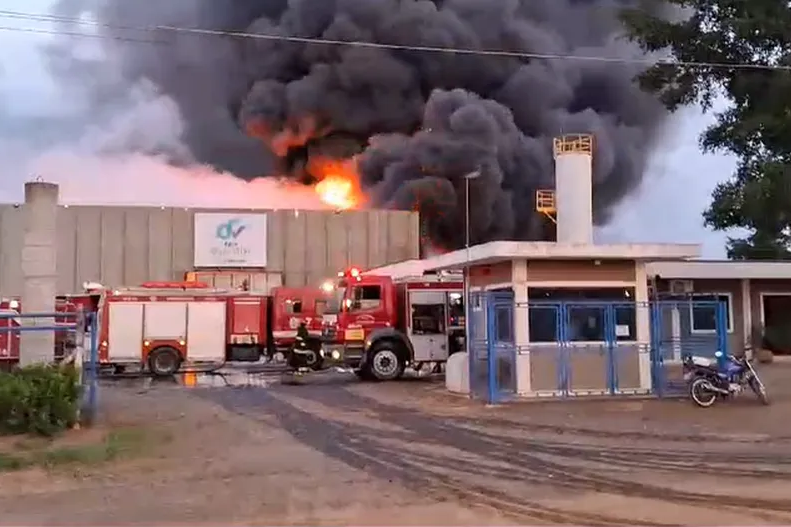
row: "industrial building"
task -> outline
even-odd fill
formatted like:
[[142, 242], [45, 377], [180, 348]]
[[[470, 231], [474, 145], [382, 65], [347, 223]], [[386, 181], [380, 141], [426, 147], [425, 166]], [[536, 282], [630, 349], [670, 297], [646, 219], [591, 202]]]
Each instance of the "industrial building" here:
[[[149, 281], [183, 280], [187, 272], [198, 270], [197, 277], [218, 286], [237, 286], [246, 279], [253, 289], [266, 291], [276, 285], [300, 286], [316, 284], [352, 264], [362, 268], [376, 267], [419, 256], [419, 225], [417, 212], [380, 210], [350, 211], [250, 210], [214, 210], [153, 207], [63, 206], [51, 200], [42, 206], [55, 207], [56, 239], [57, 294], [80, 292], [83, 282], [97, 282], [110, 287], [134, 285]], [[0, 291], [3, 297], [17, 296], [22, 294], [25, 205], [0, 205]], [[217, 237], [218, 224], [237, 220], [244, 230], [237, 239], [223, 241]], [[235, 258], [225, 258], [211, 246], [218, 242], [229, 254], [235, 250]]]

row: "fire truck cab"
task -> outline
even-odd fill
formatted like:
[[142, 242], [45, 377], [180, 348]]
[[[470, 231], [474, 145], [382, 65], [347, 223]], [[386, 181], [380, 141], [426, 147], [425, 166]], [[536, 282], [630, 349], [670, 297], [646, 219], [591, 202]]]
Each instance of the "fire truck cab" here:
[[451, 354], [465, 349], [465, 327], [463, 297], [463, 282], [456, 276], [450, 277], [438, 275], [393, 280], [390, 276], [363, 275], [356, 267], [340, 274], [335, 284], [325, 284], [325, 289], [334, 291], [325, 317], [322, 336], [323, 354], [355, 369], [360, 378], [381, 381], [399, 379], [408, 366], [418, 370], [427, 363], [444, 363]]

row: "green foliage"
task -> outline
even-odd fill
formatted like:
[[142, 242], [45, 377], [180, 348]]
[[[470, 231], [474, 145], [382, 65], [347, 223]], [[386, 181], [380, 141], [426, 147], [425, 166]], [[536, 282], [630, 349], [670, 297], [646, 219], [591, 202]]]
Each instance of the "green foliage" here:
[[705, 151], [726, 151], [738, 156], [739, 166], [732, 179], [717, 186], [713, 193], [711, 206], [704, 214], [705, 223], [716, 230], [744, 229], [751, 233], [746, 238], [730, 238], [728, 246], [729, 257], [737, 259], [791, 259], [789, 248], [791, 227], [791, 72], [791, 6], [786, 0], [656, 0], [648, 2], [653, 9], [631, 8], [624, 11], [622, 17], [631, 38], [645, 50], [669, 58], [650, 68], [638, 78], [643, 88], [658, 95], [670, 110], [698, 102], [709, 110], [714, 98], [724, 95], [730, 103], [729, 109], [717, 114], [717, 122], [704, 133], [700, 143]]
[[81, 390], [77, 373], [73, 367], [67, 366], [34, 365], [16, 370], [10, 373], [0, 373], [0, 434], [19, 434], [26, 433], [45, 436], [51, 436], [70, 427], [76, 423], [80, 401]]

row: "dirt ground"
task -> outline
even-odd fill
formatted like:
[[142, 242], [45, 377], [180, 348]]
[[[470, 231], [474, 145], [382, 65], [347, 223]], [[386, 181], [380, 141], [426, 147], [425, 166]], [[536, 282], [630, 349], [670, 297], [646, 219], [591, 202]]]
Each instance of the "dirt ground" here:
[[102, 387], [101, 399], [104, 429], [140, 427], [157, 437], [141, 455], [77, 469], [33, 468], [0, 473], [0, 524], [117, 525], [171, 524], [470, 525], [553, 524], [614, 525], [752, 525], [791, 524], [791, 364], [778, 364], [762, 368], [774, 405], [763, 408], [751, 395], [704, 411], [685, 401], [636, 400], [528, 402], [489, 408], [446, 393], [441, 383], [417, 380], [386, 384], [363, 384], [329, 376], [298, 386], [185, 388], [171, 384], [115, 384]]

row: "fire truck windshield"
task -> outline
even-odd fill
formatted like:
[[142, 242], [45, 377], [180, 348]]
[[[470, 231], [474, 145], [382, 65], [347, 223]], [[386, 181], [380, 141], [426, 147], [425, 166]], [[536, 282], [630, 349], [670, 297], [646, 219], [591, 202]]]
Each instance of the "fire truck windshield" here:
[[328, 301], [325, 313], [330, 314], [338, 314], [342, 311], [344, 298], [347, 287], [347, 282], [344, 280], [340, 280], [336, 285]]

